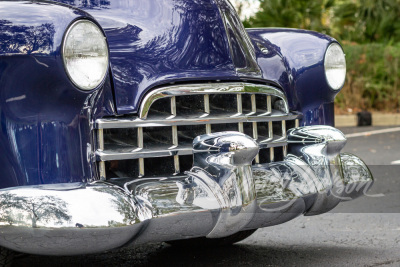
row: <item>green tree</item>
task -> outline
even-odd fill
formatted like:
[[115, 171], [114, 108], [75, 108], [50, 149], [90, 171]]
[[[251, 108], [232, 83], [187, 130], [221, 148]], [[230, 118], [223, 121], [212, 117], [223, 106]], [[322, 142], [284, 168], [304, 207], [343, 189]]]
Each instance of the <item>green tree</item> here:
[[[29, 219], [31, 223], [32, 228], [37, 228], [37, 222], [42, 221], [46, 222], [53, 221], [57, 223], [61, 223], [70, 221], [71, 217], [68, 213], [67, 204], [66, 202], [59, 198], [54, 196], [34, 196], [30, 197], [26, 196], [20, 196], [10, 193], [0, 193], [0, 222], [6, 222], [10, 224], [23, 222], [27, 223]], [[23, 217], [27, 214], [27, 218]]]
[[400, 0], [341, 0], [334, 9], [334, 13], [335, 21], [333, 29], [333, 35], [337, 36], [345, 40], [354, 41], [363, 43], [370, 42], [400, 42]]
[[334, 0], [315, 0], [311, 1], [307, 0], [260, 0], [260, 10], [251, 18], [244, 22], [245, 26], [250, 27], [284, 27], [308, 29], [319, 31], [329, 31], [329, 9], [334, 5]]

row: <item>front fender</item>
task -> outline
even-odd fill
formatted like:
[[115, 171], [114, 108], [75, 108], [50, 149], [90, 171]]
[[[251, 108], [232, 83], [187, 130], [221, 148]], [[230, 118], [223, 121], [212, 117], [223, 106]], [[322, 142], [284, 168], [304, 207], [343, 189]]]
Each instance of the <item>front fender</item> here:
[[[110, 79], [106, 79], [104, 86], [98, 90], [87, 92], [76, 89], [65, 73], [61, 55], [61, 46], [64, 34], [69, 25], [76, 20], [81, 19], [95, 20], [84, 11], [61, 4], [47, 2], [15, 1], [1, 1], [0, 6], [0, 108], [1, 120], [0, 143], [1, 152], [0, 163], [2, 170], [0, 177], [0, 188], [15, 186], [49, 183], [68, 182], [81, 182], [87, 178], [92, 177], [90, 160], [88, 156], [90, 151], [90, 127], [88, 118], [91, 112], [90, 106], [96, 107], [96, 103], [100, 103], [104, 108], [113, 111], [104, 102], [110, 103], [107, 99], [112, 98]], [[105, 112], [99, 109], [97, 113]], [[91, 100], [93, 105], [88, 105]]]
[[335, 39], [323, 34], [311, 31], [295, 29], [273, 28], [261, 28], [259, 29], [247, 29], [248, 33], [252, 39], [256, 48], [257, 58], [258, 63], [263, 73], [263, 78], [277, 83], [284, 89], [288, 97], [290, 109], [302, 112], [305, 115], [300, 123], [304, 126], [309, 125], [329, 125], [334, 126], [334, 112], [333, 102], [336, 95], [339, 91], [335, 91], [330, 88], [325, 77], [324, 64], [324, 58], [326, 50], [331, 43], [336, 41]]

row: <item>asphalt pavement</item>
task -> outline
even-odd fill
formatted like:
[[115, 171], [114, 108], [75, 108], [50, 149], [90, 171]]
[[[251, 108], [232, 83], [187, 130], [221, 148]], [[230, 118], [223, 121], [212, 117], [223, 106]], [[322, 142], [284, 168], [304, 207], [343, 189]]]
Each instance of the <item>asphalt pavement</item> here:
[[333, 212], [317, 216], [309, 217], [300, 216], [292, 221], [276, 226], [257, 230], [251, 237], [233, 246], [218, 248], [206, 248], [202, 249], [174, 247], [164, 243], [149, 244], [134, 248], [125, 248], [93, 255], [66, 257], [52, 257], [20, 255], [15, 262], [15, 266], [400, 266], [400, 131], [381, 133], [376, 133], [377, 130], [387, 129], [388, 127], [341, 128], [345, 134], [363, 133], [359, 136], [350, 137], [344, 151], [359, 155], [369, 165], [376, 180], [372, 190], [366, 196], [350, 202], [341, 203]]

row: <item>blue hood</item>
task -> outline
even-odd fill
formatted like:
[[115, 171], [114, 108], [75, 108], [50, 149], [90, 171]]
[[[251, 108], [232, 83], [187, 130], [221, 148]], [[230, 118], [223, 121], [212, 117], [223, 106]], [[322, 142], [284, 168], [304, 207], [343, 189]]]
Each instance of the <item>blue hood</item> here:
[[147, 90], [158, 85], [179, 81], [224, 80], [238, 79], [236, 63], [232, 60], [231, 51], [232, 41], [228, 39], [220, 9], [227, 5], [226, 1], [202, 0], [131, 0], [97, 1], [66, 1], [60, 0], [60, 2], [75, 6], [88, 12], [98, 21], [105, 31], [110, 47], [110, 58], [114, 82], [116, 107], [119, 114], [136, 113], [140, 101]]
[[226, 0], [149, 0], [77, 1], [57, 0], [88, 12], [98, 21], [105, 31], [110, 47], [110, 55], [116, 110], [119, 115], [136, 113], [145, 93], [152, 88], [170, 83], [185, 82], [244, 80], [255, 80], [265, 83], [272, 83], [282, 88], [288, 98], [290, 109], [306, 113], [312, 108], [311, 120], [322, 123], [318, 117], [327, 109], [332, 110], [334, 98], [337, 92], [330, 89], [326, 82], [323, 64], [325, 50], [334, 39], [322, 34], [308, 31], [291, 29], [250, 29], [247, 33], [231, 4]]

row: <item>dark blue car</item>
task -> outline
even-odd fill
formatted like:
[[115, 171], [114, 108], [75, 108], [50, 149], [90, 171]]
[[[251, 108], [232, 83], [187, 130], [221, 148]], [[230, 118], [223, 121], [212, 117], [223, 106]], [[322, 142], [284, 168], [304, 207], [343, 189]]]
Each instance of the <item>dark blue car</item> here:
[[13, 251], [47, 255], [68, 255], [93, 253], [128, 245], [162, 241], [187, 245], [213, 245], [234, 243], [246, 238], [257, 229], [286, 222], [300, 215], [317, 215], [331, 210], [340, 202], [360, 197], [374, 182], [370, 171], [358, 157], [340, 152], [346, 142], [345, 136], [334, 127], [334, 99], [343, 86], [346, 75], [345, 56], [339, 43], [331, 37], [311, 31], [273, 28], [245, 29], [228, 0], [58, 0], [54, 1], [0, 1], [0, 113], [1, 117], [0, 148], [0, 264], [9, 263]]

